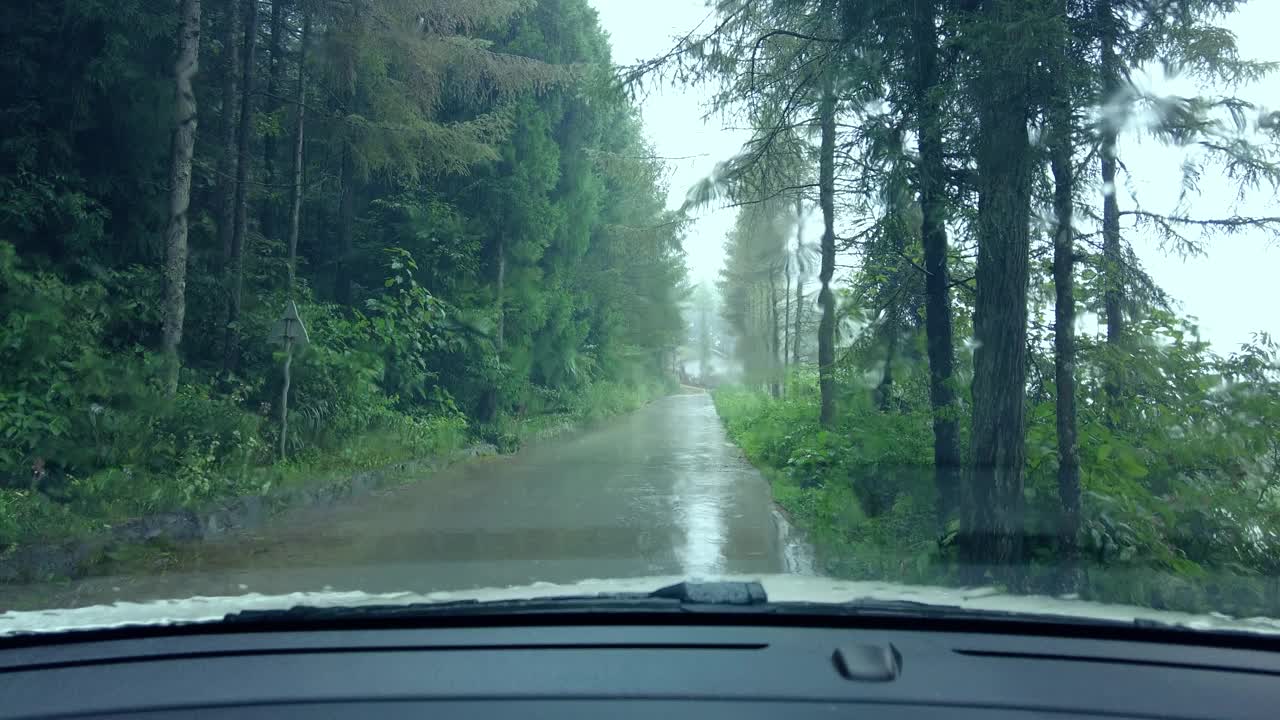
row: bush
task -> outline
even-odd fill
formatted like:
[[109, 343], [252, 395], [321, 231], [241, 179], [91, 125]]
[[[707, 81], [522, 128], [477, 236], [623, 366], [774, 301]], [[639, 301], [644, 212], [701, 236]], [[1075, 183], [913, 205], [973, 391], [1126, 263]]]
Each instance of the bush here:
[[805, 385], [791, 384], [788, 396], [777, 401], [760, 392], [730, 387], [717, 390], [712, 397], [730, 436], [770, 479], [775, 499], [811, 537], [826, 573], [860, 579], [939, 580], [946, 570], [935, 561], [937, 555], [931, 463], [932, 438], [927, 416], [908, 413], [883, 413], [866, 404], [846, 403], [839, 428], [828, 431], [818, 426], [818, 397]]

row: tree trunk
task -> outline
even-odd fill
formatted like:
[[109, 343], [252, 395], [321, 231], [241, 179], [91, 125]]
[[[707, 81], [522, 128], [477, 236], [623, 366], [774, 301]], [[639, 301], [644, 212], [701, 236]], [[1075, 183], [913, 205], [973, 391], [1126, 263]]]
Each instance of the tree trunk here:
[[770, 388], [771, 395], [774, 399], [781, 397], [780, 358], [780, 323], [778, 313], [777, 282], [777, 271], [776, 267], [769, 273], [768, 284], [768, 320], [771, 332], [770, 352], [769, 356]]
[[348, 266], [354, 242], [355, 205], [356, 183], [353, 150], [350, 143], [344, 141], [341, 180], [341, 189], [339, 209], [338, 250], [336, 261], [335, 290], [335, 301], [344, 305], [351, 305], [353, 301], [352, 281]]
[[803, 274], [805, 270], [803, 260], [803, 234], [804, 224], [803, 201], [797, 197], [796, 204], [797, 223], [796, 240], [796, 283], [795, 306], [796, 304], [792, 350], [792, 366], [799, 366], [801, 357], [800, 350], [802, 334], [802, 318], [804, 283]]
[[821, 264], [819, 278], [821, 285], [819, 297], [822, 313], [818, 335], [819, 386], [820, 392], [820, 422], [823, 427], [834, 428], [837, 412], [835, 395], [834, 364], [835, 300], [830, 286], [834, 273], [835, 248], [834, 217], [834, 168], [835, 128], [835, 94], [830, 73], [824, 76], [819, 118], [821, 130], [819, 188], [824, 227], [821, 243]]
[[500, 236], [497, 245], [497, 269], [495, 291], [496, 328], [495, 343], [498, 353], [501, 354], [505, 348], [505, 280], [506, 270], [505, 237]]
[[[1117, 182], [1117, 144], [1119, 125], [1112, 113], [1104, 113], [1101, 134], [1100, 162], [1103, 187], [1103, 281], [1107, 347], [1114, 352], [1121, 344], [1124, 331], [1124, 321], [1122, 307], [1123, 281], [1123, 264]], [[1115, 102], [1121, 87], [1121, 61], [1115, 49], [1117, 19], [1110, 0], [1101, 0], [1098, 7], [1101, 42], [1101, 66], [1103, 96], [1101, 100], [1104, 105]], [[1113, 407], [1119, 395], [1119, 382], [1116, 376], [1116, 363], [1114, 358], [1109, 362], [1104, 385]]]
[[[221, 109], [222, 121], [220, 142], [221, 148], [217, 170], [219, 186], [219, 205], [218, 238], [222, 253], [224, 282], [223, 293], [227, 292], [227, 275], [231, 262], [235, 223], [235, 206], [237, 167], [236, 137], [238, 105], [237, 100], [237, 89], [239, 70], [238, 36], [240, 19], [236, 0], [225, 0], [225, 23], [222, 39], [222, 51], [224, 58], [221, 94]], [[224, 298], [223, 319], [225, 328], [226, 312], [229, 301]]]
[[[286, 0], [271, 0], [269, 51], [270, 55], [264, 112], [268, 115], [277, 114], [282, 106], [281, 100], [283, 76], [286, 63], [284, 44], [285, 23], [284, 10]], [[278, 225], [276, 185], [278, 181], [276, 165], [278, 152], [276, 134], [272, 132], [265, 134], [263, 140], [263, 175], [265, 188], [260, 219], [262, 232], [265, 237], [276, 238]]]
[[[495, 361], [500, 366], [505, 345], [505, 279], [506, 271], [505, 238], [501, 233], [497, 239], [495, 251], [496, 259], [496, 273], [494, 306], [495, 314], [494, 351]], [[490, 387], [485, 394], [480, 416], [490, 423], [496, 420], [500, 406], [500, 398], [496, 387]], [[665, 366], [665, 360], [660, 359], [659, 366]]]
[[792, 344], [791, 323], [791, 275], [790, 262], [785, 266], [784, 275], [785, 285], [783, 294], [784, 302], [783, 333], [782, 360], [784, 379], [789, 365]]
[[247, 197], [250, 165], [250, 146], [252, 130], [252, 104], [257, 26], [257, 0], [244, 0], [245, 26], [241, 64], [240, 112], [237, 134], [237, 156], [234, 234], [232, 239], [229, 269], [229, 296], [223, 373], [230, 375], [237, 371], [241, 352], [241, 334], [240, 321], [242, 301], [244, 256], [248, 227]]
[[700, 309], [699, 367], [700, 381], [703, 387], [707, 387], [709, 383], [711, 358], [710, 317], [709, 309], [704, 303]]
[[179, 30], [179, 55], [174, 67], [175, 94], [174, 127], [171, 140], [171, 154], [169, 202], [165, 238], [166, 253], [164, 274], [165, 284], [162, 348], [166, 363], [165, 385], [167, 394], [172, 398], [176, 393], [180, 368], [179, 347], [182, 339], [185, 316], [185, 298], [188, 251], [188, 215], [192, 174], [192, 160], [198, 120], [196, 101], [192, 81], [199, 68], [201, 0], [183, 0], [181, 7], [182, 23]]
[[304, 9], [301, 40], [298, 63], [298, 76], [295, 96], [296, 100], [296, 117], [293, 154], [293, 176], [290, 203], [290, 223], [288, 243], [288, 294], [291, 300], [295, 298], [296, 282], [297, 250], [300, 233], [305, 142], [306, 65], [311, 27], [310, 14]]
[[[342, 305], [350, 305], [353, 300], [352, 278], [350, 271], [350, 263], [354, 242], [357, 184], [353, 128], [345, 125], [342, 129], [341, 148], [342, 159], [338, 238], [338, 248], [335, 267], [335, 300]], [[356, 83], [355, 47], [356, 27], [361, 20], [358, 2], [352, 2], [350, 18], [353, 47], [346, 48], [343, 63], [340, 94], [343, 114], [348, 115], [355, 113]]]
[[1078, 538], [1080, 530], [1081, 496], [1077, 427], [1075, 361], [1075, 330], [1073, 202], [1075, 189], [1072, 163], [1074, 134], [1070, 86], [1067, 80], [1070, 38], [1063, 39], [1054, 76], [1056, 85], [1051, 112], [1050, 158], [1054, 181], [1054, 205], [1057, 223], [1054, 239], [1053, 269], [1055, 292], [1055, 336], [1056, 429], [1058, 448], [1058, 486], [1060, 509], [1058, 528], [1060, 592], [1071, 593], [1080, 589], [1077, 572]]
[[915, 92], [919, 150], [919, 199], [922, 217], [921, 232], [925, 270], [925, 311], [926, 345], [930, 374], [929, 388], [934, 442], [934, 468], [939, 529], [944, 532], [949, 520], [957, 510], [961, 462], [957, 404], [953, 385], [954, 365], [954, 344], [949, 275], [944, 185], [946, 174], [940, 108], [935, 95], [938, 80], [936, 22], [936, 0], [914, 0], [913, 33], [916, 47]]
[[876, 390], [878, 406], [881, 412], [888, 412], [892, 406], [892, 400], [894, 379], [893, 368], [897, 347], [899, 329], [896, 313], [889, 318], [886, 329], [886, 337], [885, 358], [881, 381]]
[[1030, 112], [1027, 73], [1033, 58], [1018, 57], [1017, 47], [1036, 47], [1021, 28], [1028, 10], [1022, 0], [992, 0], [982, 6], [983, 39], [977, 76], [979, 134], [977, 151], [978, 193], [976, 292], [974, 311], [975, 338], [972, 431], [973, 466], [960, 540], [963, 558], [976, 576], [989, 569], [1016, 586], [1021, 579], [1009, 566], [1022, 560], [1027, 352], [1027, 294], [1029, 278], [1029, 233], [1032, 163], [1027, 123]]

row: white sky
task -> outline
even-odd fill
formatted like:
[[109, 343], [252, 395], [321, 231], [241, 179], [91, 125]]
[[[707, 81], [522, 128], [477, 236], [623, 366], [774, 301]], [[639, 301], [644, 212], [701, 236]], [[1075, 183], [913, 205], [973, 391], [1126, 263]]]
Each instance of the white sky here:
[[[1199, 318], [1201, 333], [1220, 352], [1229, 352], [1258, 330], [1280, 336], [1280, 250], [1261, 233], [1241, 234], [1213, 241], [1206, 256], [1184, 259], [1164, 253], [1154, 242], [1130, 232], [1128, 236], [1155, 281], [1181, 303], [1182, 311]], [[710, 173], [715, 164], [734, 155], [750, 135], [716, 118], [702, 122], [710, 89], [650, 86], [641, 107], [647, 133], [658, 154], [671, 159], [669, 207], [680, 206], [689, 187]], [[614, 61], [622, 65], [657, 56], [671, 47], [674, 40], [704, 20], [709, 12], [701, 0], [591, 0], [612, 43]], [[1120, 174], [1121, 209], [1133, 209], [1129, 185], [1138, 191], [1144, 210], [1172, 212], [1179, 192], [1182, 155], [1149, 139], [1122, 139], [1119, 153], [1132, 175]], [[691, 281], [714, 281], [721, 265], [724, 236], [733, 224], [735, 210], [723, 208], [704, 211], [690, 229], [686, 242]], [[1280, 0], [1254, 0], [1226, 23], [1237, 34], [1241, 57], [1280, 62], [1280, 45], [1273, 40], [1280, 23]], [[1280, 215], [1275, 196], [1269, 189], [1254, 194], [1238, 209], [1234, 204], [1235, 190], [1224, 180], [1207, 176], [1201, 181], [1202, 196], [1190, 206], [1193, 217], [1220, 217], [1236, 214]], [[1238, 89], [1235, 94], [1263, 105], [1280, 108], [1280, 73], [1261, 83]], [[1144, 79], [1162, 92], [1196, 93], [1195, 86], [1184, 80]]]

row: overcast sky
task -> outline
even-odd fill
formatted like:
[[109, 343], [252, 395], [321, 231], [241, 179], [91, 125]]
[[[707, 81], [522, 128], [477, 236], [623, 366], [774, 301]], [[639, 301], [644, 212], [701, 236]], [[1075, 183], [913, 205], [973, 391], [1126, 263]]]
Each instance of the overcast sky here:
[[[1208, 256], [1185, 259], [1167, 254], [1152, 241], [1128, 232], [1138, 254], [1159, 285], [1181, 302], [1183, 311], [1199, 318], [1201, 333], [1221, 352], [1229, 352], [1260, 329], [1280, 336], [1280, 250], [1260, 233], [1219, 238], [1208, 249]], [[703, 123], [709, 88], [651, 87], [641, 106], [647, 134], [660, 155], [671, 158], [669, 207], [680, 206], [689, 187], [710, 173], [715, 164], [735, 154], [749, 134], [717, 118]], [[623, 64], [659, 55], [671, 47], [674, 38], [703, 22], [709, 12], [702, 0], [591, 0], [611, 41], [614, 61]], [[1131, 135], [1121, 143], [1121, 156], [1131, 175], [1120, 174], [1121, 208], [1132, 209], [1131, 191], [1137, 193], [1146, 211], [1169, 212], [1174, 209], [1180, 185], [1181, 153]], [[1226, 23], [1237, 35], [1242, 57], [1280, 62], [1280, 44], [1273, 42], [1280, 23], [1280, 0], [1254, 0]], [[721, 264], [724, 235], [733, 224], [734, 210], [715, 209], [702, 212], [685, 241], [692, 280], [714, 280]], [[1242, 206], [1235, 205], [1235, 190], [1224, 180], [1206, 176], [1202, 182], [1202, 196], [1192, 204], [1191, 213], [1198, 217], [1219, 217], [1233, 214], [1280, 215], [1274, 194], [1269, 190], [1251, 195]], [[1271, 108], [1280, 107], [1280, 75], [1236, 91], [1240, 96]], [[1162, 92], [1196, 93], [1196, 85], [1187, 80], [1151, 77], [1138, 80]]]

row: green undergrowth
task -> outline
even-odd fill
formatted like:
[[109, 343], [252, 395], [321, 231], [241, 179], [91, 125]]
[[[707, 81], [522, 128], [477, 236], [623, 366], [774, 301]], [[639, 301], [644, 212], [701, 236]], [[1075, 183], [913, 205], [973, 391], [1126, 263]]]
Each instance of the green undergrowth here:
[[712, 398], [731, 438], [771, 482], [775, 501], [808, 536], [817, 551], [821, 571], [828, 575], [857, 579], [891, 579], [909, 582], [945, 582], [947, 569], [937, 561], [938, 546], [932, 523], [931, 434], [927, 416], [908, 414], [881, 415], [871, 407], [845, 407], [839, 428], [827, 431], [817, 424], [817, 396], [798, 383], [784, 399], [773, 400], [761, 393], [735, 388], [719, 389]]
[[[811, 539], [823, 574], [852, 579], [955, 586], [971, 576], [960, 572], [953, 545], [955, 523], [944, 530], [937, 527], [932, 467], [932, 438], [929, 414], [903, 407], [885, 413], [857, 392], [842, 395], [839, 426], [829, 431], [818, 426], [818, 397], [811, 383], [795, 382], [785, 398], [774, 399], [759, 391], [730, 387], [714, 392], [715, 406], [731, 438], [770, 481], [775, 501]], [[1226, 498], [1211, 484], [1197, 496], [1192, 483], [1169, 467], [1184, 459], [1186, 448], [1147, 441], [1141, 473], [1115, 456], [1128, 447], [1112, 439], [1110, 452], [1092, 446], [1105, 431], [1090, 421], [1083, 426], [1082, 479], [1085, 490], [1079, 596], [1088, 599], [1194, 612], [1216, 611], [1239, 616], [1280, 614], [1280, 584], [1274, 571], [1276, 514], [1270, 504], [1239, 494]], [[1061, 579], [1062, 567], [1049, 526], [1056, 500], [1052, 446], [1032, 445], [1027, 478], [1026, 555], [1020, 573], [1025, 591], [1053, 593]], [[1207, 452], [1199, 452], [1196, 470], [1204, 476], [1213, 471]], [[1033, 416], [1032, 438], [1042, 435], [1041, 424], [1052, 420]]]
[[576, 392], [551, 393], [545, 392], [536, 396], [536, 402], [525, 408], [525, 414], [500, 417], [496, 422], [481, 426], [478, 430], [479, 437], [493, 444], [502, 452], [511, 452], [525, 445], [554, 437], [563, 433], [583, 428], [618, 415], [634, 411], [657, 398], [675, 392], [679, 386], [673, 378], [659, 379], [638, 379], [632, 382], [601, 381], [593, 383]]

